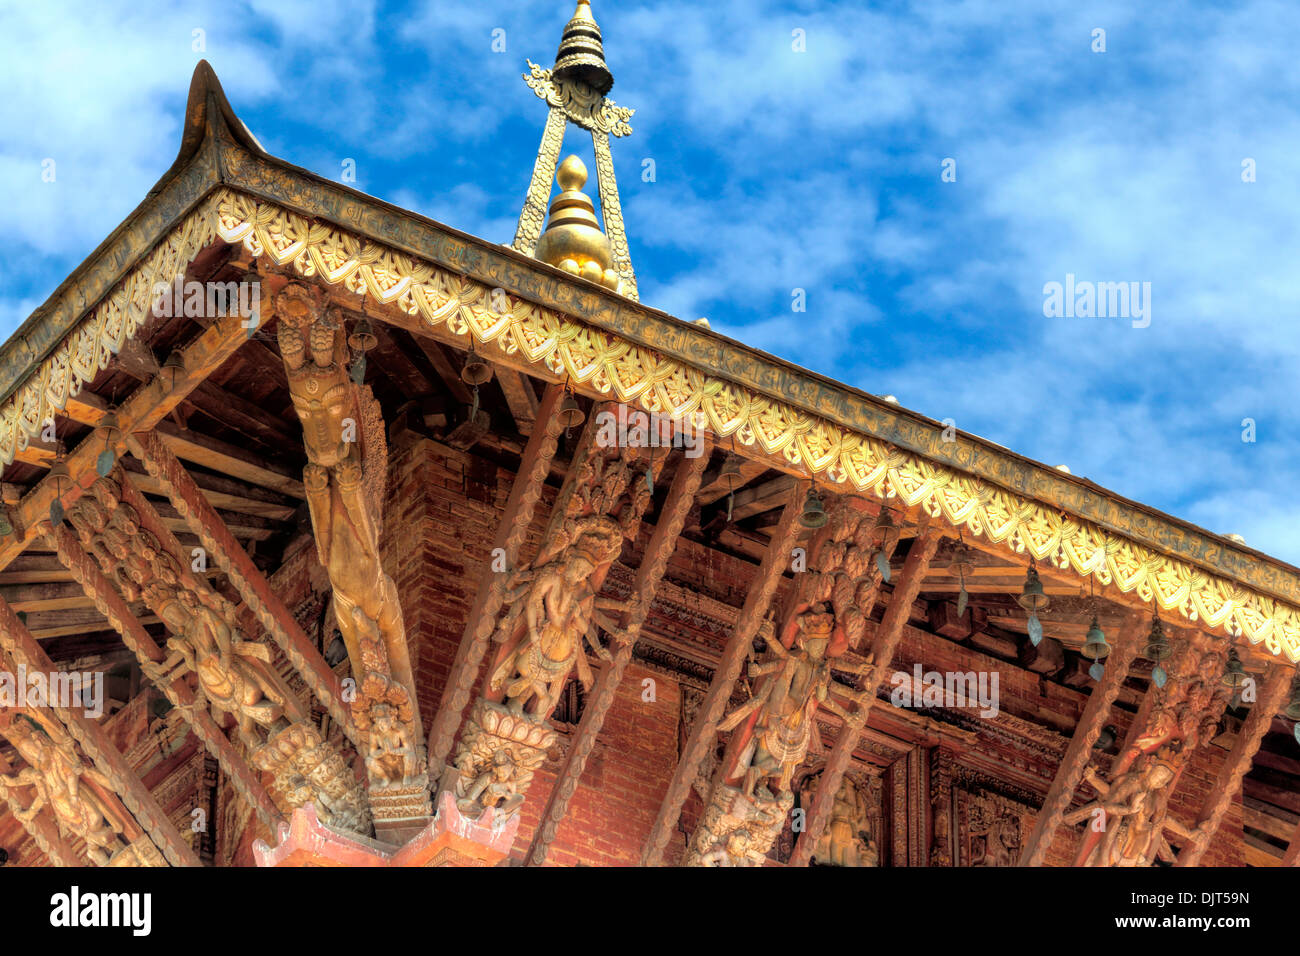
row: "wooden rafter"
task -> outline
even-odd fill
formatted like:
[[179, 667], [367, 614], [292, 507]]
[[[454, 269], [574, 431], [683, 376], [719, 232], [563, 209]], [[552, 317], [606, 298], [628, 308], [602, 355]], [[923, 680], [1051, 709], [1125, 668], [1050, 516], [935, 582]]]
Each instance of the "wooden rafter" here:
[[[200, 866], [199, 860], [101, 726], [74, 707], [50, 707], [100, 771], [113, 782], [117, 797], [150, 837], [173, 866]], [[57, 669], [25, 626], [5, 601], [0, 600], [0, 640], [10, 658], [30, 672], [54, 673]]]
[[1198, 865], [1222, 823], [1233, 800], [1240, 791], [1243, 780], [1264, 737], [1287, 696], [1292, 678], [1291, 671], [1279, 664], [1270, 665], [1263, 683], [1230, 753], [1225, 759], [1214, 784], [1206, 798], [1196, 822], [1197, 837], [1178, 855], [1175, 866], [1186, 867]]
[[[478, 588], [431, 727], [427, 748], [431, 773], [441, 777], [464, 711], [489, 644], [490, 636], [505, 598], [505, 574], [480, 575]], [[564, 394], [561, 386], [553, 385], [547, 389], [540, 406], [538, 420], [542, 427], [535, 429], [530, 437], [493, 542], [493, 551], [501, 549], [507, 569], [515, 568], [555, 453], [559, 436], [563, 429], [556, 416]]]
[[633, 593], [641, 596], [636, 611], [624, 623], [624, 634], [614, 640], [613, 660], [602, 669], [570, 744], [538, 826], [526, 860], [529, 866], [537, 866], [543, 863], [567, 810], [631, 657], [634, 645], [645, 620], [698, 489], [709, 458], [707, 444], [700, 455], [680, 461], [633, 584]]
[[1041, 866], [1055, 835], [1081, 781], [1096, 742], [1105, 724], [1130, 668], [1141, 647], [1141, 625], [1131, 624], [1117, 636], [1115, 645], [1106, 662], [1102, 679], [1092, 691], [1060, 763], [1031, 833], [1023, 846], [1018, 866]]
[[[152, 430], [201, 381], [228, 358], [247, 338], [237, 314], [217, 319], [182, 350], [186, 366], [164, 383], [162, 376], [156, 376], [140, 387], [122, 404], [118, 414], [123, 433]], [[45, 520], [54, 501], [59, 500], [66, 509], [97, 479], [96, 460], [105, 448], [105, 437], [96, 431], [88, 436], [66, 457], [71, 480], [57, 481], [46, 476], [12, 509], [16, 532], [0, 540], [0, 570], [7, 566], [37, 534], [37, 526]], [[119, 453], [125, 444], [120, 438], [113, 449]]]
[[912, 543], [905, 563], [872, 644], [872, 671], [864, 680], [857, 706], [850, 712], [852, 717], [844, 722], [828, 756], [806, 824], [806, 829], [798, 841], [789, 863], [793, 866], [807, 866], [817, 843], [828, 824], [833, 803], [871, 709], [907, 623], [912, 603], [919, 592], [925, 573], [942, 537], [939, 529], [926, 525]]
[[783, 510], [781, 520], [747, 594], [745, 602], [712, 678], [708, 691], [700, 706], [695, 722], [643, 848], [641, 865], [656, 866], [662, 864], [663, 854], [700, 766], [714, 744], [717, 730], [754, 639], [790, 560], [791, 551], [802, 529], [798, 521], [802, 500], [798, 494], [791, 492]]
[[[165, 654], [95, 562], [82, 548], [76, 536], [64, 525], [52, 530], [49, 538], [60, 559], [107, 618], [142, 665], [162, 663]], [[269, 794], [262, 785], [260, 776], [249, 767], [203, 705], [195, 706], [197, 698], [184, 676], [178, 676], [160, 690], [185, 718], [198, 737], [218, 761], [235, 788], [274, 832], [284, 818]]]
[[186, 524], [200, 539], [209, 553], [226, 573], [243, 599], [317, 698], [353, 742], [360, 745], [361, 737], [343, 700], [343, 690], [339, 680], [252, 560], [234, 537], [181, 464], [158, 436], [152, 433], [139, 433], [129, 438], [128, 443], [133, 455], [144, 463], [150, 474], [160, 485]]

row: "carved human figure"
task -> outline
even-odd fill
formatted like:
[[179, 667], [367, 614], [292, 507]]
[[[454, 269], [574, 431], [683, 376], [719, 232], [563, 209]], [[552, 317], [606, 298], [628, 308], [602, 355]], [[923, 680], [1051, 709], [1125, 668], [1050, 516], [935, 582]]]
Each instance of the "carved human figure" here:
[[254, 726], [259, 725], [272, 731], [288, 723], [284, 718], [284, 695], [262, 666], [269, 664], [269, 652], [263, 644], [240, 640], [222, 616], [199, 601], [192, 591], [183, 588], [159, 600], [158, 613], [174, 634], [166, 643], [171, 654], [161, 663], [146, 665], [143, 669], [148, 677], [163, 686], [176, 676], [175, 669], [183, 665], [196, 673], [203, 696], [219, 711], [232, 714], [237, 720], [241, 736], [250, 744], [259, 742], [254, 735]]
[[[752, 698], [720, 723], [723, 732], [739, 727], [740, 739], [735, 757], [731, 759], [726, 777], [729, 781], [743, 776], [743, 793], [755, 797], [758, 781], [777, 778], [777, 793], [789, 791], [792, 773], [806, 756], [815, 729], [814, 715], [819, 705], [848, 720], [849, 714], [827, 694], [832, 669], [828, 652], [842, 654], [848, 643], [828, 605], [800, 604], [792, 614], [780, 640], [767, 640], [769, 659], [762, 663], [750, 663], [750, 677], [765, 678]], [[852, 673], [866, 673], [871, 665], [836, 661], [836, 668]], [[756, 795], [763, 800], [775, 799], [772, 790], [765, 785]]]
[[111, 793], [114, 789], [112, 782], [96, 769], [83, 763], [69, 738], [55, 730], [56, 739], [20, 720], [14, 720], [4, 733], [28, 765], [16, 774], [0, 776], [0, 790], [8, 791], [26, 786], [34, 787], [35, 796], [29, 806], [14, 813], [22, 822], [31, 822], [47, 804], [54, 814], [61, 833], [81, 838], [92, 861], [101, 866], [108, 865], [112, 850], [118, 849], [118, 835], [109, 823], [112, 813], [93, 788], [82, 785], [88, 781]]
[[1009, 867], [1017, 864], [1022, 840], [1020, 821], [1015, 815], [1005, 812], [994, 813], [989, 829], [985, 835], [983, 854], [972, 862], [972, 866], [983, 867]]
[[1102, 795], [1063, 817], [1065, 823], [1074, 824], [1088, 819], [1091, 831], [1100, 838], [1085, 842], [1075, 862], [1075, 866], [1147, 866], [1158, 856], [1171, 860], [1172, 853], [1162, 832], [1166, 827], [1186, 838], [1191, 838], [1193, 833], [1168, 815], [1163, 791], [1176, 777], [1173, 749], [1165, 748], [1137, 763], [1112, 783], [1105, 782], [1092, 767], [1085, 770], [1085, 778]]
[[510, 815], [525, 801], [525, 794], [519, 792], [516, 761], [508, 749], [499, 749], [493, 753], [490, 767], [482, 772], [465, 786], [458, 786], [457, 805], [461, 812], [469, 816], [475, 816], [487, 808], [493, 808], [501, 815]]
[[[878, 862], [878, 851], [871, 835], [867, 803], [854, 781], [845, 775], [833, 800], [830, 819], [814, 851], [813, 857], [819, 865], [854, 867], [876, 866]], [[819, 777], [804, 793], [809, 806], [821, 782]]]
[[382, 700], [370, 705], [370, 726], [366, 758], [368, 778], [376, 784], [399, 784], [408, 777], [417, 758], [415, 748], [407, 733], [405, 725], [399, 720], [397, 712], [392, 705]]
[[608, 661], [610, 654], [598, 642], [590, 625], [594, 622], [617, 634], [620, 628], [601, 613], [601, 609], [628, 610], [629, 602], [597, 601], [594, 573], [598, 567], [610, 564], [622, 548], [622, 531], [612, 519], [602, 516], [580, 520], [571, 544], [555, 559], [534, 571], [519, 575], [516, 586], [507, 596], [513, 607], [497, 633], [497, 640], [516, 642], [493, 672], [489, 687], [502, 693], [511, 712], [546, 717], [553, 709], [575, 664], [583, 686], [590, 687], [594, 679], [581, 645], [585, 639], [597, 655]]
[[[291, 284], [277, 296], [279, 346], [286, 368], [292, 402], [301, 422], [308, 462], [304, 469], [304, 484], [320, 560], [328, 574], [334, 594], [336, 623], [360, 677], [361, 645], [364, 626], [373, 625], [382, 635], [391, 676], [413, 696], [414, 683], [401, 610], [394, 582], [383, 570], [379, 545], [382, 502], [387, 466], [387, 452], [378, 405], [368, 391], [352, 382], [347, 371], [348, 350], [346, 330], [337, 310], [323, 310], [315, 294], [302, 285]], [[356, 609], [366, 618], [361, 625]]]
[[699, 865], [709, 867], [732, 867], [741, 866], [748, 854], [752, 838], [748, 828], [740, 827], [728, 833], [720, 844], [700, 858]]

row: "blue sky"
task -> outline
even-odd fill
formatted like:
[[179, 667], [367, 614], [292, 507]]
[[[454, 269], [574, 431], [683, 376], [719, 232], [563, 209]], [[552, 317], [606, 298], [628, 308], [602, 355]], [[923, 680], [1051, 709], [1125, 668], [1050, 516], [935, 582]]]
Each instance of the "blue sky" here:
[[[1042, 460], [1290, 561], [1300, 563], [1299, 447], [1295, 384], [1300, 355], [1300, 9], [1289, 3], [945, 3], [595, 2], [619, 104], [636, 108], [633, 136], [614, 142], [615, 162], [643, 301], [689, 320], [705, 315], [719, 331]], [[176, 155], [190, 71], [201, 56], [212, 62], [235, 109], [271, 153], [335, 179], [355, 159], [359, 189], [494, 241], [510, 242], [546, 113], [520, 78], [526, 57], [550, 66], [572, 0], [395, 4], [290, 0], [163, 4], [104, 2], [0, 4], [0, 218], [10, 261], [0, 285], [0, 333], [7, 336], [135, 205]], [[1045, 318], [1043, 286], [1071, 274], [1082, 280], [1151, 282], [1150, 327], [1122, 318]], [[565, 146], [590, 161], [590, 140], [573, 130]], [[55, 183], [41, 182], [43, 159], [56, 160]], [[792, 312], [794, 289], [805, 289], [807, 312]], [[1242, 160], [1255, 160], [1256, 182], [1242, 182]], [[940, 179], [947, 158], [956, 161], [956, 182]], [[1255, 421], [1255, 442], [1243, 442], [1243, 419]], [[1105, 53], [1093, 51], [1095, 29], [1105, 30]], [[654, 159], [655, 181], [642, 180], [645, 159]], [[505, 52], [492, 51], [496, 29], [504, 30]]]

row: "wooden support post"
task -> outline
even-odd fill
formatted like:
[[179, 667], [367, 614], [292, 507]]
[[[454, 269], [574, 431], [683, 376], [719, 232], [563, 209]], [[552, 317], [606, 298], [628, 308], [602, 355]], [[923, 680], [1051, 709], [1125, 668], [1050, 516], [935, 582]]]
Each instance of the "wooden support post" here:
[[700, 707], [689, 737], [660, 806], [658, 814], [642, 851], [641, 865], [661, 866], [664, 852], [696, 775], [710, 748], [714, 746], [717, 730], [759, 628], [785, 571], [790, 566], [792, 550], [802, 529], [799, 520], [802, 498], [795, 489], [790, 495], [768, 549], [746, 596], [746, 600]]
[[527, 859], [528, 866], [540, 866], [545, 860], [550, 846], [564, 817], [630, 660], [637, 637], [646, 618], [699, 486], [709, 459], [709, 447], [707, 442], [698, 456], [681, 460], [633, 583], [633, 593], [641, 597], [635, 613], [625, 623], [624, 635], [614, 640], [614, 659], [602, 669], [574, 735], [539, 823]]
[[1069, 742], [1030, 835], [1023, 846], [1017, 866], [1042, 866], [1053, 839], [1081, 781], [1094, 747], [1131, 666], [1142, 646], [1142, 625], [1129, 625], [1118, 635], [1114, 649], [1105, 661], [1105, 671], [1101, 681], [1092, 691]]
[[240, 546], [186, 470], [155, 433], [140, 433], [129, 437], [128, 446], [162, 488], [175, 508], [230, 579], [247, 605], [254, 613], [307, 685], [354, 744], [361, 748], [361, 737], [344, 702], [341, 683], [244, 549]]
[[1291, 671], [1277, 663], [1269, 667], [1262, 686], [1229, 754], [1222, 765], [1218, 776], [1198, 816], [1194, 830], [1195, 839], [1178, 854], [1175, 866], [1189, 867], [1198, 865], [1215, 836], [1234, 798], [1240, 791], [1244, 777], [1250, 769], [1253, 759], [1272, 723], [1274, 715], [1280, 710], [1288, 694], [1291, 680]]
[[857, 705], [841, 729], [829, 754], [807, 821], [807, 828], [798, 840], [789, 866], [807, 866], [815, 846], [828, 824], [833, 803], [875, 699], [901, 638], [929, 565], [942, 538], [939, 529], [926, 525], [912, 544], [872, 645], [872, 671], [864, 681]]
[[[440, 779], [489, 643], [492, 630], [504, 601], [506, 573], [481, 575], [475, 598], [430, 731], [428, 742], [429, 766], [433, 779]], [[522, 456], [519, 469], [492, 545], [503, 550], [507, 570], [515, 567], [555, 454], [559, 435], [563, 429], [556, 416], [565, 393], [561, 385], [550, 385], [539, 407], [538, 427], [534, 429]]]
[[[201, 866], [200, 861], [100, 725], [73, 707], [51, 707], [98, 769], [116, 786], [116, 795], [149, 835], [172, 866]], [[33, 672], [54, 673], [58, 670], [7, 603], [0, 598], [0, 642], [15, 662]]]
[[[65, 526], [61, 525], [46, 537], [60, 559], [141, 663], [161, 663], [165, 654], [101, 571], [96, 562], [82, 549], [76, 536]], [[275, 833], [279, 824], [287, 822], [262, 784], [260, 776], [249, 767], [204, 707], [194, 707], [196, 696], [185, 677], [178, 677], [167, 686], [159, 688], [167, 698], [186, 718], [196, 735], [219, 762], [235, 789], [258, 814], [260, 819]]]
[[[30, 822], [18, 819], [18, 811], [26, 810], [19, 801], [14, 790], [6, 790], [5, 794], [8, 807], [52, 865], [63, 867], [83, 867], [88, 864], [76, 854], [72, 848], [63, 838], [49, 808], [44, 808]], [[0, 736], [13, 720], [13, 712], [0, 711]], [[0, 776], [12, 774], [12, 768], [2, 755], [0, 755]]]

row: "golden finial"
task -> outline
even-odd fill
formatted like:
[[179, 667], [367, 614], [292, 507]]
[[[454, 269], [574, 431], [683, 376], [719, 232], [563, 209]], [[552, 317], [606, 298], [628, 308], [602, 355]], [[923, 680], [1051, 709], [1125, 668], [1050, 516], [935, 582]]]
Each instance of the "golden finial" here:
[[605, 62], [600, 30], [592, 15], [589, 0], [579, 0], [574, 14], [566, 26], [562, 38], [553, 70], [553, 76], [558, 79], [569, 79], [582, 82], [602, 95], [607, 94], [615, 82]]
[[585, 164], [575, 155], [570, 155], [560, 163], [555, 179], [562, 191], [550, 204], [548, 222], [537, 243], [535, 258], [617, 291], [620, 279], [613, 267], [613, 252], [609, 241], [601, 229], [591, 200], [582, 190], [588, 176]]

